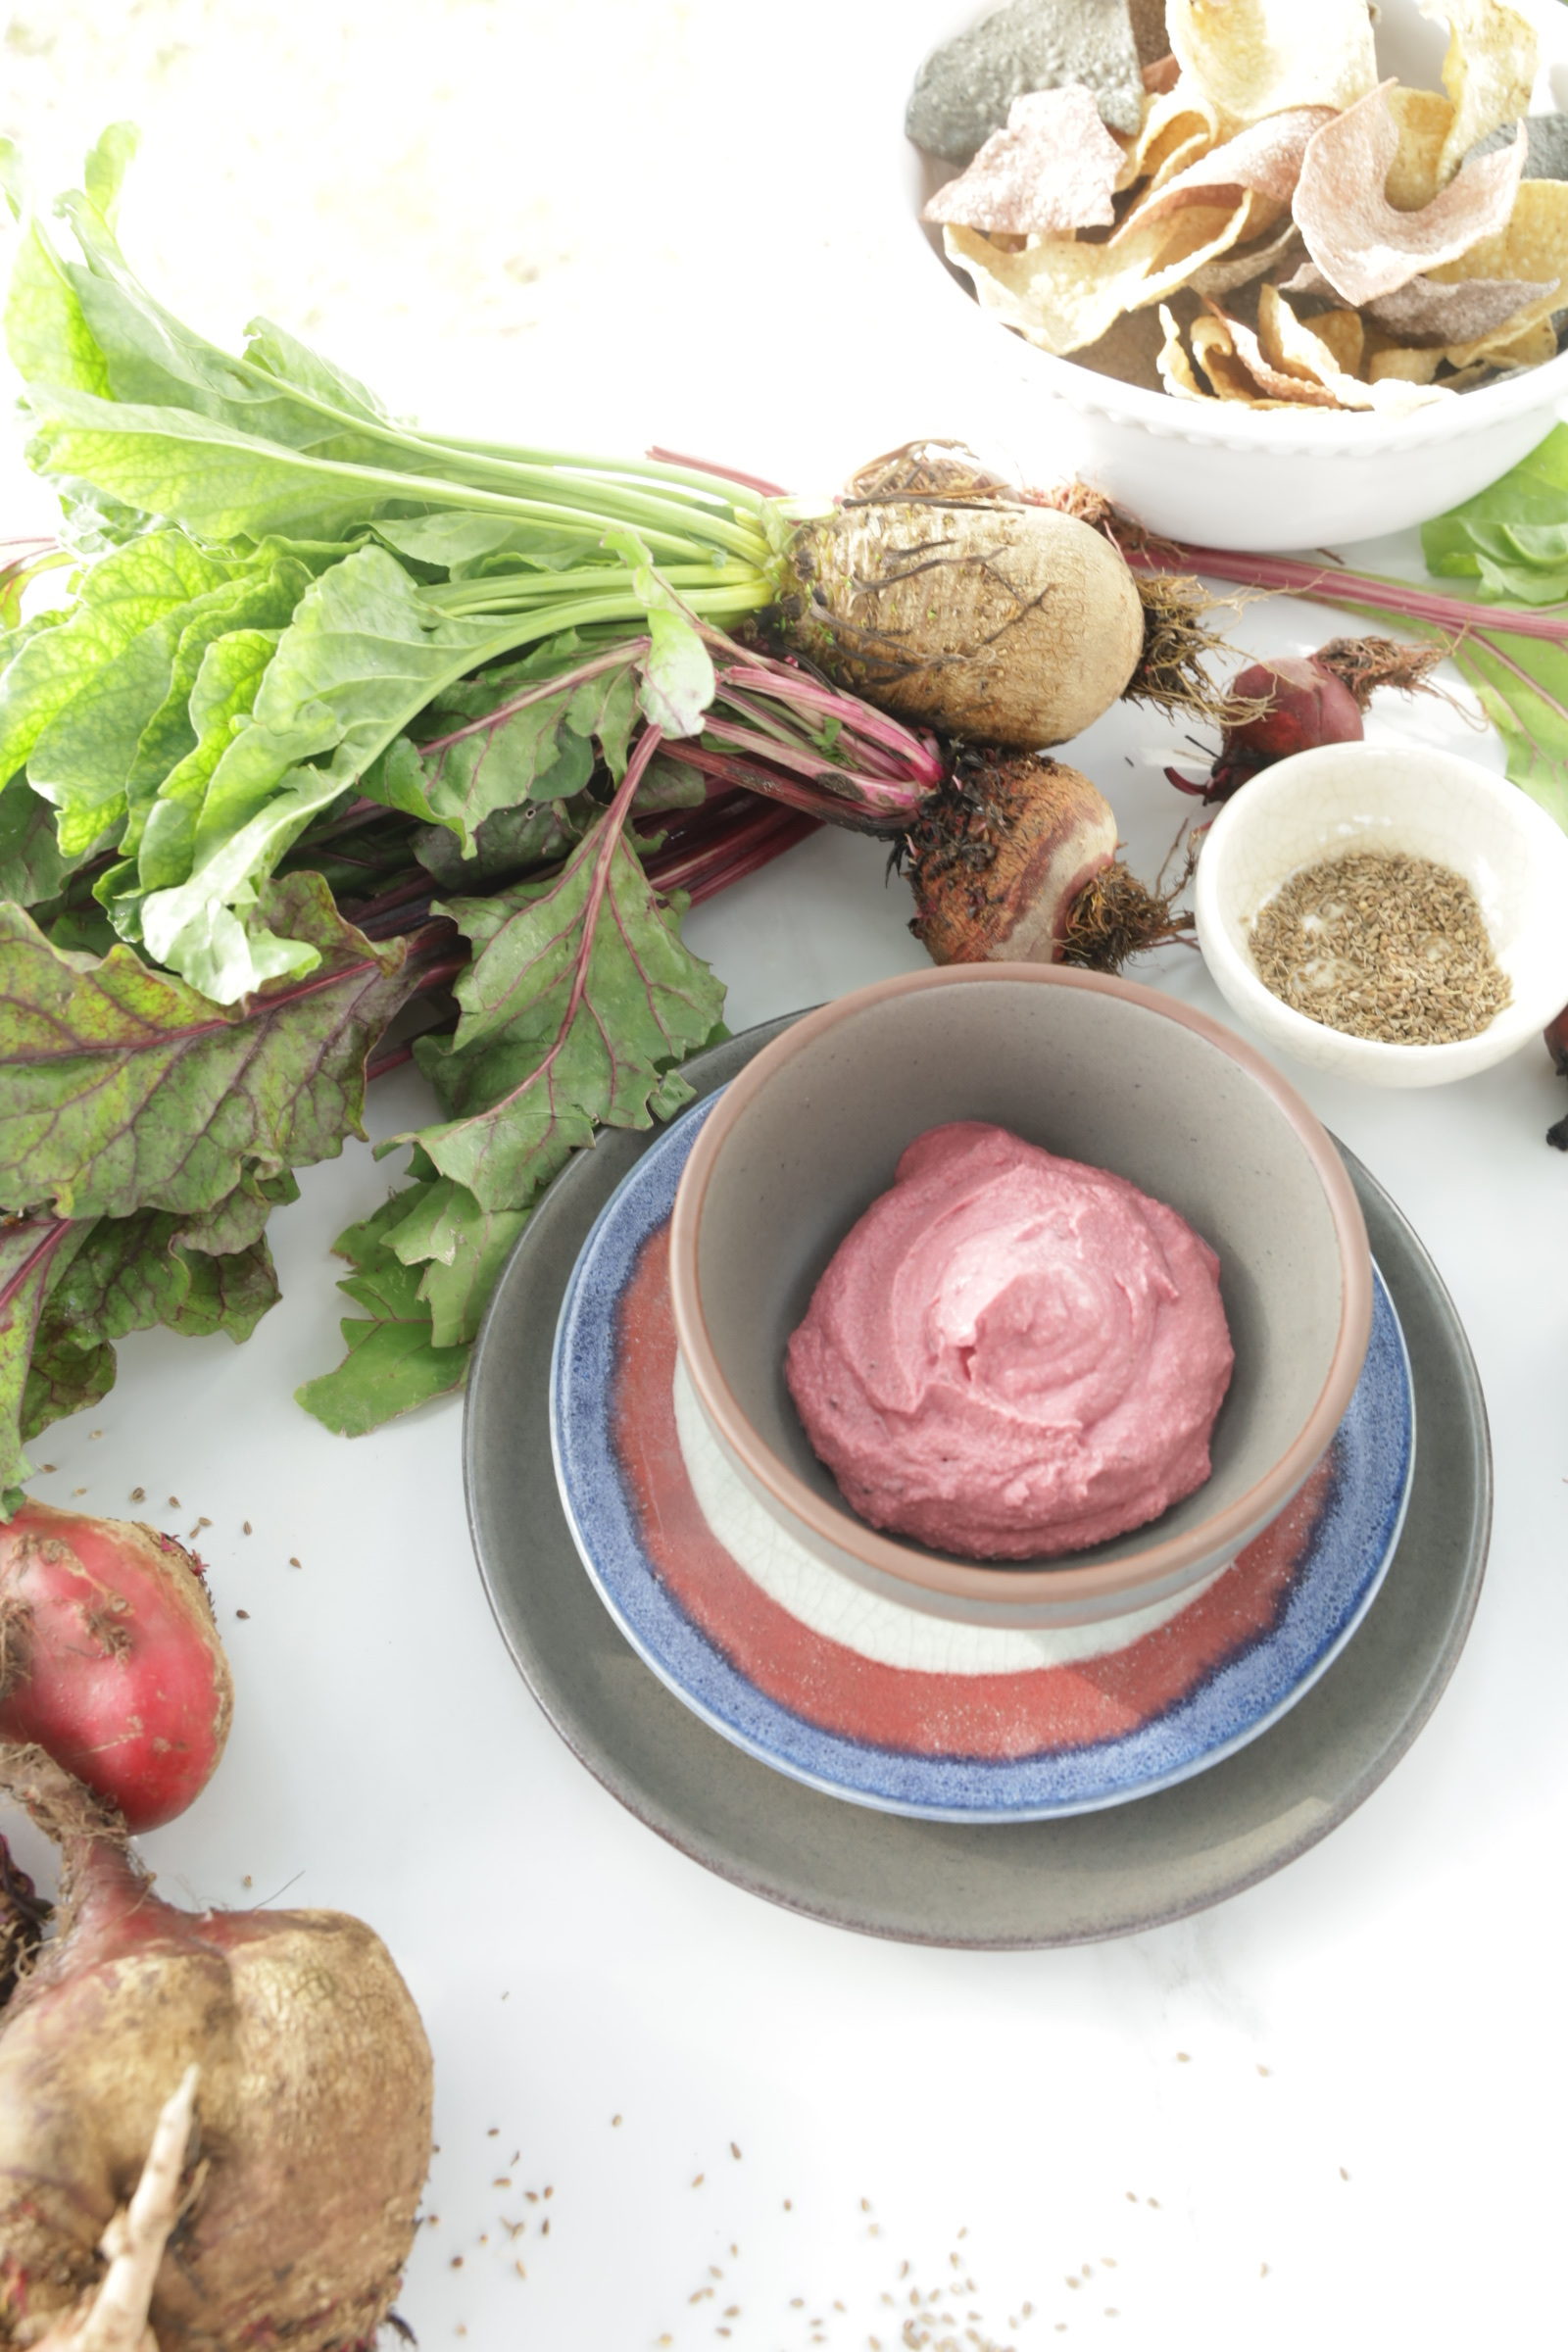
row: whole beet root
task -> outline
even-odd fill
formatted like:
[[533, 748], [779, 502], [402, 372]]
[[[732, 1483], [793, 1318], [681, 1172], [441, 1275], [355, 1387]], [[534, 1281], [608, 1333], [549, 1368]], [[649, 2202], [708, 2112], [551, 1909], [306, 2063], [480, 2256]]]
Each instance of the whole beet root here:
[[0, 2017], [0, 2347], [21, 2352], [57, 2328], [69, 2342], [74, 2319], [99, 2292], [116, 2229], [147, 2161], [172, 2090], [198, 2068], [193, 2147], [186, 2152], [179, 2218], [154, 2277], [148, 2319], [160, 2352], [236, 2352], [242, 2345], [301, 2352], [363, 2352], [388, 2315], [411, 2245], [430, 2152], [431, 2065], [419, 2016], [383, 1944], [360, 1920], [324, 1911], [184, 1912], [162, 1901], [125, 1846], [122, 1825], [36, 1746], [0, 1748], [0, 1792], [20, 1800], [62, 1848], [61, 1931], [44, 1948]]
[[232, 1684], [199, 1559], [176, 1541], [148, 1526], [57, 1509], [29, 1497], [0, 1530], [0, 1740], [38, 1743], [138, 1834], [175, 1819], [199, 1794], [220, 1759], [232, 1713]]
[[1394, 687], [1407, 693], [1430, 692], [1429, 673], [1443, 657], [1443, 646], [1405, 646], [1386, 638], [1335, 639], [1308, 656], [1258, 662], [1241, 670], [1230, 683], [1230, 701], [1241, 712], [1224, 725], [1220, 752], [1205, 781], [1194, 782], [1167, 768], [1167, 779], [1179, 789], [1209, 804], [1226, 800], [1262, 768], [1306, 750], [1363, 739], [1362, 715], [1378, 688]]
[[1261, 768], [1302, 751], [1330, 743], [1361, 740], [1364, 733], [1360, 707], [1352, 690], [1313, 656], [1256, 662], [1242, 670], [1232, 682], [1231, 695], [1237, 703], [1257, 703], [1256, 714], [1227, 724], [1222, 735], [1221, 750], [1204, 784], [1194, 784], [1167, 768], [1168, 781], [1209, 803], [1225, 801]]

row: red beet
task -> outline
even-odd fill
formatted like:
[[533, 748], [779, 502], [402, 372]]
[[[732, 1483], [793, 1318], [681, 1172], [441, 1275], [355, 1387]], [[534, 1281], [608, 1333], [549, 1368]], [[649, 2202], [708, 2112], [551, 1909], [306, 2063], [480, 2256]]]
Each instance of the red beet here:
[[1221, 751], [1204, 785], [1194, 784], [1167, 768], [1167, 778], [1182, 790], [1200, 797], [1207, 803], [1226, 800], [1260, 768], [1293, 755], [1328, 743], [1361, 740], [1364, 733], [1360, 707], [1350, 687], [1313, 657], [1251, 664], [1235, 677], [1230, 691], [1237, 701], [1266, 704], [1255, 715], [1226, 726]]
[[923, 801], [904, 844], [916, 909], [911, 928], [937, 964], [981, 961], [1055, 961], [1116, 972], [1129, 957], [1178, 937], [1191, 927], [1191, 917], [1174, 913], [1175, 891], [1151, 890], [1114, 858], [1118, 833], [1112, 809], [1086, 776], [1054, 760], [970, 745], [955, 753], [949, 777]]
[[1250, 770], [1325, 744], [1360, 740], [1364, 732], [1360, 707], [1349, 687], [1313, 658], [1288, 659], [1250, 665], [1233, 680], [1232, 693], [1240, 699], [1267, 698], [1271, 708], [1254, 717], [1230, 726], [1225, 732], [1222, 760]]
[[0, 1739], [36, 1742], [140, 1833], [175, 1819], [204, 1788], [222, 1752], [231, 1717], [232, 1686], [198, 1559], [176, 1542], [142, 1524], [93, 1519], [29, 1500], [0, 1531]]
[[1195, 783], [1167, 768], [1166, 777], [1181, 790], [1208, 802], [1224, 801], [1262, 767], [1305, 750], [1363, 739], [1362, 715], [1378, 688], [1395, 687], [1406, 693], [1433, 692], [1428, 675], [1443, 657], [1444, 647], [1413, 647], [1379, 637], [1332, 640], [1307, 657], [1256, 662], [1238, 673], [1229, 688], [1232, 704], [1261, 706], [1224, 725], [1220, 754], [1204, 783]]
[[366, 2352], [388, 2314], [411, 2247], [430, 2151], [431, 2064], [417, 2010], [385, 1946], [361, 1920], [327, 1911], [185, 1912], [161, 1900], [127, 1850], [122, 1828], [37, 1747], [0, 1749], [0, 1793], [18, 1798], [62, 1848], [61, 1933], [49, 1942], [0, 2017], [0, 2348], [75, 2344], [79, 2323], [113, 2286], [104, 2260], [124, 2233], [126, 2200], [156, 2154], [160, 2121], [196, 2073], [193, 2145], [180, 2128], [172, 2154], [178, 2188], [143, 2280], [141, 2308], [92, 2339], [122, 2352]]

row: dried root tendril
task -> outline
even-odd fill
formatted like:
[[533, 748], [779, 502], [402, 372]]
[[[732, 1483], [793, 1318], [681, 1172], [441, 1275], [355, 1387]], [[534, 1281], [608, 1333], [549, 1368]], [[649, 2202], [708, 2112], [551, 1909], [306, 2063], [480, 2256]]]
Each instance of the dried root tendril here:
[[1149, 888], [1126, 867], [1115, 862], [1090, 881], [1074, 905], [1059, 960], [1066, 964], [1116, 975], [1134, 956], [1182, 940], [1195, 929], [1195, 917], [1190, 911], [1175, 911], [1186, 877], [1168, 892]]
[[889, 864], [900, 870], [907, 860], [915, 880], [916, 895], [956, 872], [976, 881], [994, 862], [1010, 821], [1009, 797], [999, 759], [956, 746], [947, 776], [923, 799], [906, 833], [897, 845]]
[[897, 549], [882, 573], [856, 573], [850, 583], [858, 594], [871, 596], [898, 589], [919, 575], [971, 563], [989, 575], [1011, 604], [994, 629], [951, 652], [933, 652], [921, 645], [912, 651], [908, 630], [862, 627], [839, 611], [831, 613], [831, 636], [858, 663], [857, 682], [873, 697], [916, 677], [931, 677], [944, 671], [961, 673], [979, 657], [991, 651], [1046, 604], [1053, 589], [1049, 586], [1026, 600], [1009, 581], [992, 569], [989, 556], [966, 557], [939, 540], [926, 561], [903, 562]]
[[29, 1876], [15, 1863], [5, 1838], [0, 1836], [0, 2009], [31, 1965], [52, 1910], [51, 1904], [37, 1892]]
[[1204, 626], [1200, 617], [1212, 603], [1195, 577], [1146, 572], [1136, 582], [1145, 612], [1145, 647], [1125, 699], [1150, 703], [1170, 718], [1185, 712], [1223, 729], [1260, 714], [1263, 706], [1251, 698], [1238, 697], [1216, 684], [1203, 665], [1207, 657], [1221, 655], [1234, 662], [1235, 650], [1226, 640]]
[[1163, 549], [1165, 544], [1102, 493], [1082, 482], [1072, 480], [1044, 491], [1023, 492], [1024, 502], [1051, 507], [1090, 525], [1123, 552]]
[[1430, 673], [1452, 650], [1446, 643], [1423, 646], [1406, 645], [1384, 637], [1374, 636], [1359, 638], [1336, 638], [1316, 651], [1312, 659], [1344, 683], [1364, 712], [1378, 688], [1393, 687], [1407, 693], [1441, 693], [1430, 681]]

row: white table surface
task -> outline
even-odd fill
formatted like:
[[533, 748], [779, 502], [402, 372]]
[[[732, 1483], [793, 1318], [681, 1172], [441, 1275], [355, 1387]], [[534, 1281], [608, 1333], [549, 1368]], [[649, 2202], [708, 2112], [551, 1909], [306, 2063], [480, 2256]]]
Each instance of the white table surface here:
[[[290, 1395], [338, 1355], [331, 1238], [396, 1179], [362, 1144], [316, 1171], [270, 1228], [286, 1297], [243, 1349], [151, 1334], [124, 1344], [114, 1394], [39, 1441], [38, 1494], [115, 1514], [144, 1486], [147, 1512], [205, 1551], [239, 1689], [234, 1733], [218, 1779], [186, 1819], [143, 1842], [169, 1892], [197, 1905], [281, 1901], [357, 1910], [385, 1936], [421, 2005], [436, 2053], [438, 2153], [401, 2307], [422, 2341], [564, 2352], [885, 2346], [1098, 2340], [1163, 2352], [1561, 2342], [1562, 1858], [1568, 1824], [1568, 1432], [1563, 1423], [1568, 1165], [1542, 1141], [1564, 1094], [1535, 1047], [1494, 1073], [1431, 1093], [1369, 1094], [1294, 1067], [1288, 1074], [1412, 1218], [1466, 1321], [1492, 1410], [1498, 1503], [1488, 1586], [1455, 1679], [1412, 1751], [1359, 1813], [1285, 1873], [1187, 1924], [1071, 1952], [994, 1956], [875, 1943], [782, 1913], [707, 1874], [627, 1816], [563, 1747], [515, 1676], [487, 1611], [465, 1531], [456, 1400], [351, 1444], [326, 1435]], [[906, 12], [805, 0], [786, 16], [745, 0], [608, 0], [560, 18], [542, 6], [144, 3], [114, 27], [60, 0], [13, 16], [3, 128], [31, 135], [46, 185], [104, 119], [134, 112], [148, 135], [123, 225], [146, 274], [182, 313], [223, 335], [264, 306], [368, 374], [401, 411], [630, 450], [657, 439], [810, 484], [917, 431], [972, 429], [977, 388], [948, 380], [870, 188], [888, 141], [874, 93], [910, 43]], [[826, 834], [690, 918], [689, 937], [728, 980], [735, 1028], [921, 961], [874, 845]], [[1134, 867], [1151, 874], [1189, 808], [1159, 778], [1182, 730], [1121, 710], [1074, 749], [1116, 805]], [[1300, 604], [1255, 602], [1224, 622], [1239, 645], [1305, 650], [1342, 624]], [[1495, 744], [1446, 706], [1388, 702], [1371, 725], [1501, 763]], [[373, 1135], [429, 1116], [422, 1081], [405, 1070], [374, 1090]], [[1174, 950], [1140, 975], [1224, 1015], [1197, 956]], [[0, 478], [12, 529], [50, 514], [10, 436]], [[1357, 554], [1412, 568], [1414, 540]]]

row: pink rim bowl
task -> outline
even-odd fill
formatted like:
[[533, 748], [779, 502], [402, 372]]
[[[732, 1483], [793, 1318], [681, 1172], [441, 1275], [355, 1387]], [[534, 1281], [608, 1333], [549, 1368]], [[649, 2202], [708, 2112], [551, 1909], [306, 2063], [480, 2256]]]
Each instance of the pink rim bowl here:
[[[923, 971], [875, 984], [809, 1013], [757, 1055], [709, 1113], [679, 1183], [670, 1232], [670, 1285], [679, 1354], [706, 1422], [733, 1467], [779, 1527], [859, 1585], [927, 1612], [974, 1624], [1039, 1626], [1088, 1622], [1137, 1610], [1210, 1578], [1284, 1509], [1327, 1449], [1361, 1373], [1372, 1318], [1371, 1261], [1359, 1204], [1332, 1140], [1291, 1086], [1254, 1051], [1203, 1013], [1129, 981], [1040, 964], [988, 964]], [[994, 1566], [925, 1550], [877, 1532], [851, 1513], [809, 1446], [783, 1383], [783, 1349], [830, 1254], [858, 1216], [890, 1183], [902, 1149], [927, 1127], [961, 1117], [992, 1120], [1066, 1155], [1112, 1169], [1179, 1210], [1217, 1250], [1237, 1367], [1214, 1431], [1209, 1483], [1148, 1527], [1051, 1563]]]

